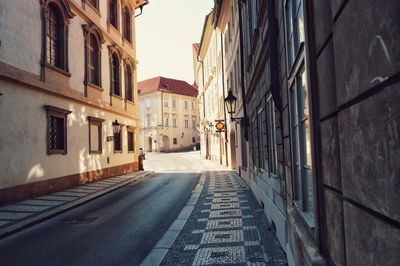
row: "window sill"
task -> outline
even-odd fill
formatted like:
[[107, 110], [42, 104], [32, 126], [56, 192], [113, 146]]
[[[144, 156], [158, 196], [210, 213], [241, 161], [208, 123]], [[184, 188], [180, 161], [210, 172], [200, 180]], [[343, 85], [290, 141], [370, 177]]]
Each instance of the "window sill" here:
[[99, 9], [94, 6], [89, 2], [88, 1], [84, 1], [85, 3], [84, 9], [86, 9], [86, 5], [90, 7], [90, 9], [100, 17], [101, 17], [101, 13], [100, 13]]
[[47, 155], [52, 155], [57, 154], [66, 155], [67, 153], [67, 151], [63, 150], [48, 150], [47, 153]]
[[116, 94], [112, 94], [112, 96], [118, 99], [123, 100], [122, 96]]
[[135, 152], [133, 151], [128, 151], [128, 153], [132, 154], [133, 153]]
[[94, 84], [89, 82], [88, 85], [89, 86], [92, 88], [96, 89], [102, 92], [104, 91], [104, 89], [98, 85]]
[[135, 102], [132, 100], [126, 100], [126, 102], [132, 105], [135, 105]]
[[102, 154], [102, 151], [90, 151], [89, 154], [91, 155], [95, 155]]
[[114, 150], [114, 154], [118, 153], [121, 154], [122, 154], [122, 150]]
[[71, 73], [68, 72], [60, 68], [47, 63], [45, 64], [46, 68], [48, 68], [52, 70], [60, 73], [68, 77], [71, 77]]
[[109, 22], [108, 23], [108, 27], [109, 31], [111, 31], [116, 34], [120, 37], [121, 37], [121, 33], [119, 32], [118, 28], [117, 28], [112, 24]]
[[129, 42], [125, 37], [123, 37], [123, 42], [125, 46], [125, 44], [128, 45], [132, 50], [134, 48], [133, 44], [130, 40]]

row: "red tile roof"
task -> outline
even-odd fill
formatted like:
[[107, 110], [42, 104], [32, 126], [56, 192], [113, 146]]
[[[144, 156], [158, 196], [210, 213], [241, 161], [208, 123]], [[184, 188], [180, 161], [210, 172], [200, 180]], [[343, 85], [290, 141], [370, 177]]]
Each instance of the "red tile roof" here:
[[158, 91], [189, 96], [195, 97], [198, 93], [196, 88], [184, 81], [180, 80], [172, 79], [159, 76], [157, 77], [138, 82], [138, 93], [143, 94]]

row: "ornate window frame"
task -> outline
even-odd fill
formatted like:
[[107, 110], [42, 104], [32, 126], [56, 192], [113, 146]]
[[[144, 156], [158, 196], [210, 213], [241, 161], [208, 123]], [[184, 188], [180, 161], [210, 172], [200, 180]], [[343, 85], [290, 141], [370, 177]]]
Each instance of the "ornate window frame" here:
[[[41, 78], [44, 82], [45, 76], [45, 68], [47, 67], [59, 72], [65, 75], [70, 76], [69, 70], [68, 57], [68, 26], [71, 20], [75, 15], [72, 11], [69, 4], [67, 0], [40, 0], [41, 9], [42, 27], [42, 41], [41, 72]], [[49, 15], [49, 5], [54, 5], [59, 9], [61, 17], [62, 22], [62, 26], [60, 51], [62, 60], [61, 66], [55, 66], [47, 63], [48, 54], [47, 56], [47, 33], [48, 27], [47, 22]]]
[[[90, 25], [86, 24], [82, 26], [84, 34], [85, 48], [85, 72], [84, 77], [85, 93], [87, 96], [87, 86], [89, 85], [98, 89], [102, 90], [102, 74], [101, 76], [102, 70], [101, 64], [102, 52], [102, 46], [105, 42], [102, 32], [96, 25]], [[90, 71], [89, 67], [90, 55], [90, 39], [92, 35], [97, 41], [98, 47], [98, 84], [92, 83], [90, 79]]]

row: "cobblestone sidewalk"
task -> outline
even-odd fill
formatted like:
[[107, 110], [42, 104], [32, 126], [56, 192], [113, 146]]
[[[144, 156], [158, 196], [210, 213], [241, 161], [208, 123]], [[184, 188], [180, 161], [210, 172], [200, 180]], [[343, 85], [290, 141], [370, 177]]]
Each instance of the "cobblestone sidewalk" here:
[[222, 264], [229, 265], [287, 265], [285, 255], [277, 240], [256, 200], [246, 185], [233, 171], [215, 171], [207, 173], [204, 188], [189, 219], [160, 265], [218, 265]]

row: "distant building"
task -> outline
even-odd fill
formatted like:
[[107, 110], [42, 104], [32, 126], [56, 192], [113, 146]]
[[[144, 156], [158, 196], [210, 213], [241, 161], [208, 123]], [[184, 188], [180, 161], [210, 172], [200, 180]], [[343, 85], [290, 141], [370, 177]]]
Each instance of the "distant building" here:
[[204, 26], [200, 43], [192, 45], [194, 62], [195, 76], [196, 83], [199, 89], [199, 107], [201, 114], [200, 123], [201, 153], [202, 157], [213, 160], [227, 166], [232, 165], [232, 161], [229, 161], [228, 154], [227, 132], [216, 132], [215, 127], [216, 121], [223, 121], [225, 124], [226, 116], [224, 102], [226, 87], [222, 62], [222, 36], [215, 28], [213, 23], [214, 11], [211, 11], [205, 18]]
[[[0, 53], [0, 166], [2, 170], [0, 177], [0, 204], [50, 192], [76, 185], [138, 169], [138, 138], [139, 116], [137, 104], [135, 25], [135, 10], [148, 2], [143, 0], [115, 1], [19, 0], [21, 1], [0, 1], [0, 34], [1, 38]], [[117, 120], [119, 132], [113, 131], [113, 124]]]
[[197, 89], [185, 81], [162, 77], [156, 77], [138, 83], [139, 93], [139, 107], [141, 119], [141, 127], [140, 131], [141, 141], [141, 145], [145, 152], [159, 151], [175, 151], [188, 149], [192, 149], [199, 141], [198, 125], [199, 121], [199, 117], [197, 97]]

